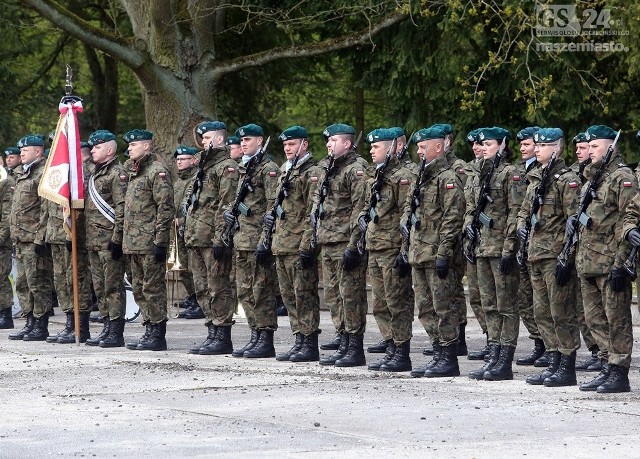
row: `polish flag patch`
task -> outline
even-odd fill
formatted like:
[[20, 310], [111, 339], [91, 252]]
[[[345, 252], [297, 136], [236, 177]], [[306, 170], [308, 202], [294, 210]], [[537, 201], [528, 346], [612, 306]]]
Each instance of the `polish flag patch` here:
[[521, 177], [518, 175], [514, 175], [513, 177], [513, 181], [517, 181], [517, 182], [521, 181]]
[[360, 177], [364, 175], [364, 171], [362, 170], [358, 170], [357, 172], [356, 170], [356, 174], [359, 178]]
[[166, 173], [164, 172], [159, 172], [158, 175], [162, 180], [166, 180]]
[[407, 179], [401, 179], [400, 181], [400, 185], [407, 185], [411, 182]]
[[278, 173], [275, 171], [270, 171], [269, 174], [270, 177], [277, 177]]
[[578, 183], [576, 182], [569, 182], [569, 185], [568, 183], [569, 188], [576, 188], [578, 187]]
[[227, 170], [228, 173], [232, 173], [236, 171], [237, 170], [233, 167], [228, 167]]
[[119, 175], [119, 178], [121, 182], [126, 182], [127, 180], [127, 176], [125, 175]]
[[623, 181], [623, 187], [632, 187], [632, 182], [630, 181]]
[[310, 176], [310, 181], [316, 183], [314, 182], [318, 182], [318, 178], [319, 180], [318, 176]]
[[446, 185], [446, 189], [453, 189], [455, 188], [455, 184], [453, 183], [447, 183]]

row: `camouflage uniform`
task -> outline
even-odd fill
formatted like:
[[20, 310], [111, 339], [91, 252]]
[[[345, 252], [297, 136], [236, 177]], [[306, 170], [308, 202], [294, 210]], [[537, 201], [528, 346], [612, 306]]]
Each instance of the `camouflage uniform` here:
[[[346, 249], [355, 251], [359, 233], [357, 226], [358, 212], [363, 208], [367, 162], [353, 150], [335, 160], [334, 167], [330, 177], [329, 192], [324, 202], [324, 216], [317, 222], [317, 232], [318, 242], [322, 249], [322, 263], [325, 303], [329, 307], [336, 332], [360, 335], [365, 334], [367, 306], [365, 283], [366, 264], [362, 263], [351, 271], [343, 271], [343, 255]], [[391, 339], [390, 327], [378, 323], [384, 339]], [[314, 197], [314, 213], [319, 199], [320, 185]], [[319, 162], [319, 166], [326, 169], [329, 159], [325, 158]], [[318, 182], [322, 184], [324, 173]]]
[[[178, 220], [178, 228], [183, 224], [183, 217], [180, 212], [185, 197], [185, 193], [189, 190], [198, 167], [192, 167], [178, 172], [178, 179], [173, 183], [174, 191], [174, 204], [176, 211], [176, 217]], [[177, 237], [178, 245], [177, 250], [180, 256], [180, 263], [184, 270], [180, 272], [179, 277], [180, 281], [185, 289], [187, 297], [190, 297], [195, 294], [195, 290], [193, 276], [188, 265], [188, 251], [183, 237]], [[171, 225], [170, 234], [170, 241], [176, 240], [175, 235], [175, 225]]]
[[169, 172], [152, 154], [147, 154], [136, 162], [129, 160], [123, 166], [129, 177], [129, 183], [125, 196], [124, 211], [123, 250], [129, 257], [132, 274], [132, 287], [135, 299], [141, 310], [145, 320], [153, 324], [159, 324], [167, 320], [167, 296], [165, 278], [165, 263], [157, 261], [153, 254], [155, 246], [167, 248], [169, 240], [169, 229], [175, 214], [173, 199], [173, 189]]
[[15, 186], [15, 177], [11, 170], [9, 170], [7, 179], [0, 183], [0, 317], [2, 317], [2, 311], [12, 308], [13, 302], [13, 290], [9, 278], [12, 268], [12, 242], [10, 236], [10, 227], [11, 209], [13, 193]]

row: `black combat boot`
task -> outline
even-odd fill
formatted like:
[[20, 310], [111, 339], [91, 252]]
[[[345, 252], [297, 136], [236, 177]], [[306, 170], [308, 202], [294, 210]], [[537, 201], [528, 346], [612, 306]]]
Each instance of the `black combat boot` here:
[[366, 360], [363, 347], [363, 334], [349, 334], [348, 342], [349, 342], [346, 354], [341, 358], [335, 361], [335, 367], [353, 367], [366, 365]]
[[125, 346], [125, 343], [123, 335], [125, 324], [125, 319], [121, 317], [110, 321], [110, 326], [108, 335], [104, 339], [99, 342], [99, 347], [104, 348], [108, 348], [121, 347]]
[[317, 331], [307, 335], [303, 335], [303, 342], [300, 351], [290, 356], [290, 362], [310, 362], [319, 361], [318, 335], [321, 332]]
[[[94, 338], [87, 339], [84, 345], [94, 346], [98, 346], [101, 340], [104, 340], [108, 336], [110, 329], [110, 320], [108, 316], [103, 318], [103, 328], [99, 335]], [[136, 342], [133, 348], [134, 350], [137, 345], [138, 343]]]
[[609, 365], [609, 376], [606, 381], [596, 388], [596, 393], [615, 393], [630, 392], [630, 386], [628, 377], [629, 369], [621, 366], [611, 364], [613, 365]]
[[396, 351], [396, 347], [393, 340], [389, 340], [388, 342], [385, 342], [386, 346], [386, 351], [384, 357], [381, 359], [368, 365], [368, 369], [371, 370], [376, 371], [380, 370], [381, 365], [390, 361], [393, 357]]
[[430, 378], [447, 377], [459, 376], [460, 374], [459, 366], [457, 357], [459, 353], [457, 350], [457, 343], [454, 343], [447, 346], [441, 346], [440, 356], [435, 365], [425, 370], [424, 377]]
[[26, 341], [45, 341], [49, 335], [48, 328], [48, 324], [49, 316], [46, 312], [42, 317], [36, 319], [35, 324], [32, 330], [28, 333], [24, 335], [23, 340]]
[[207, 346], [213, 342], [217, 333], [218, 329], [219, 328], [212, 323], [207, 324], [208, 329], [208, 333], [206, 339], [200, 344], [195, 345], [190, 348], [189, 351], [190, 354], [199, 354], [200, 349], [205, 346]]
[[396, 350], [392, 358], [387, 362], [383, 363], [380, 367], [379, 371], [397, 372], [412, 371], [412, 363], [410, 357], [410, 339], [398, 346], [396, 346]]
[[226, 326], [218, 326], [216, 335], [212, 342], [208, 345], [201, 347], [199, 351], [200, 355], [224, 355], [233, 353], [233, 348], [231, 336], [231, 325]]
[[469, 352], [467, 356], [468, 360], [484, 360], [485, 356], [487, 356], [488, 355], [490, 350], [489, 347], [488, 341], [488, 337], [487, 337], [485, 346], [480, 350], [478, 351], [473, 351]]
[[457, 346], [457, 356], [465, 356], [468, 354], [468, 350], [466, 340], [465, 332], [466, 324], [460, 324], [459, 327], [459, 336]]
[[544, 353], [546, 349], [543, 340], [535, 337], [534, 342], [534, 347], [531, 352], [527, 356], [520, 358], [516, 359], [516, 365], [523, 365], [530, 366], [534, 364]]
[[[74, 318], [74, 312], [66, 313], [66, 321], [64, 329], [55, 335], [50, 336], [46, 338], [46, 342], [50, 343], [54, 343], [58, 342], [58, 337], [65, 337], [70, 336], [74, 340], [71, 342], [75, 342], [74, 335], [75, 335]], [[66, 343], [68, 341], [64, 340], [62, 343]]]
[[202, 309], [197, 301], [194, 301], [194, 302], [191, 308], [187, 309], [185, 313], [185, 318], [188, 319], [201, 319], [205, 318], [205, 315]]
[[288, 351], [281, 353], [276, 356], [276, 360], [281, 361], [289, 361], [292, 355], [293, 355], [300, 351], [301, 347], [302, 347], [304, 335], [299, 332], [295, 334], [295, 341], [292, 347]]
[[248, 358], [268, 358], [275, 357], [275, 350], [273, 340], [274, 330], [263, 329], [259, 331], [259, 335], [258, 340], [252, 348], [244, 352], [243, 357]]
[[589, 349], [591, 352], [591, 356], [589, 357], [583, 362], [576, 364], [576, 371], [601, 371], [601, 363], [598, 357], [599, 348], [597, 344], [593, 344]]
[[515, 351], [515, 347], [511, 346], [501, 346], [498, 362], [496, 364], [493, 368], [485, 372], [482, 379], [496, 381], [513, 380], [512, 364]]
[[140, 337], [138, 341], [128, 342], [125, 345], [126, 348], [132, 350], [137, 350], [137, 346], [142, 343], [148, 340], [153, 330], [153, 324], [151, 324], [149, 320], [145, 323], [143, 323], [145, 326], [145, 330], [144, 334]]
[[85, 343], [90, 337], [90, 322], [89, 324], [90, 316], [90, 312], [81, 312], [80, 315], [79, 326], [80, 324], [79, 343]]
[[4, 309], [0, 311], [0, 329], [12, 329], [14, 328], [14, 324], [12, 314], [12, 308], [10, 307]]
[[557, 351], [549, 351], [550, 359], [550, 363], [548, 367], [538, 375], [531, 375], [526, 378], [526, 383], [534, 385], [540, 385], [544, 384], [545, 379], [551, 377], [554, 373], [558, 371], [560, 363], [561, 357], [561, 353]]
[[413, 377], [423, 377], [426, 371], [436, 365], [442, 354], [442, 348], [439, 343], [433, 343], [433, 355], [432, 359], [424, 365], [412, 370], [410, 375]]
[[435, 349], [431, 348], [424, 348], [422, 352], [423, 355], [427, 356], [431, 356], [435, 354]]
[[[367, 352], [370, 353], [386, 353], [387, 351], [388, 344], [394, 340], [380, 340], [379, 342], [373, 345], [367, 347]], [[395, 350], [395, 345], [394, 348]]]
[[553, 374], [544, 380], [544, 386], [549, 387], [555, 387], [574, 386], [577, 384], [575, 368], [576, 353], [575, 351], [568, 355], [562, 354], [558, 368]]
[[141, 350], [162, 351], [167, 350], [166, 335], [166, 325], [167, 321], [163, 319], [163, 321], [157, 324], [152, 324], [152, 329], [148, 339], [143, 342], [141, 341], [136, 348], [136, 350]]
[[545, 351], [542, 355], [542, 356], [537, 359], [532, 366], [537, 367], [546, 367], [550, 364], [551, 358], [550, 353]]
[[346, 355], [348, 348], [350, 335], [345, 332], [341, 335], [338, 335], [341, 337], [340, 344], [336, 352], [328, 357], [320, 359], [319, 363], [322, 365], [334, 365], [336, 361], [340, 359]]
[[339, 346], [340, 346], [342, 334], [340, 333], [336, 333], [336, 334], [332, 341], [320, 345], [320, 349], [325, 350], [338, 350]]
[[259, 333], [258, 330], [252, 328], [249, 342], [241, 348], [233, 351], [232, 354], [233, 357], [243, 357], [244, 353], [245, 352], [253, 348], [257, 342], [259, 337]]
[[602, 369], [598, 375], [592, 380], [579, 385], [579, 389], [582, 391], [596, 391], [598, 387], [606, 382], [610, 374], [609, 366], [607, 362], [603, 360], [602, 363]]
[[493, 368], [497, 364], [501, 346], [497, 344], [490, 344], [489, 361], [484, 364], [480, 369], [474, 370], [469, 373], [469, 378], [479, 380], [483, 379], [485, 373]]
[[20, 330], [14, 333], [8, 335], [8, 339], [13, 340], [23, 340], [24, 336], [28, 333], [32, 331], [35, 324], [35, 319], [32, 312], [26, 316], [26, 321], [24, 327]]

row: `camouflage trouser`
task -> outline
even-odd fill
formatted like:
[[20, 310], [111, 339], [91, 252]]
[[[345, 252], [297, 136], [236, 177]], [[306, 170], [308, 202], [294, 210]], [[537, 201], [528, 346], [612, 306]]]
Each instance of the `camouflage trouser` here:
[[277, 282], [275, 268], [272, 264], [267, 267], [261, 265], [256, 262], [255, 253], [251, 251], [236, 250], [236, 284], [238, 301], [245, 311], [248, 323], [252, 329], [265, 330], [277, 330], [277, 318], [274, 289]]
[[394, 343], [398, 346], [411, 339], [412, 335], [412, 326], [414, 305], [410, 301], [411, 280], [410, 276], [400, 277], [398, 269], [393, 267], [398, 253], [398, 249], [388, 249], [386, 250], [373, 250], [368, 252], [368, 274], [372, 289], [373, 309], [374, 316], [378, 323], [378, 316], [383, 317], [383, 324], [389, 318], [389, 325]]
[[12, 246], [0, 246], [0, 311], [6, 309], [12, 308], [13, 302], [13, 290], [9, 278], [12, 268]]
[[574, 292], [576, 280], [574, 276], [564, 288], [557, 285], [555, 275], [557, 262], [555, 258], [536, 261], [530, 264], [529, 270], [533, 292], [533, 305], [536, 322], [547, 351], [558, 351], [565, 355], [569, 355], [580, 347], [580, 337], [575, 313]]
[[623, 292], [613, 292], [606, 281], [607, 276], [597, 276], [599, 277], [580, 278], [581, 284], [584, 308], [586, 322], [600, 350], [598, 354], [600, 358], [608, 359], [609, 364], [630, 368], [632, 347], [633, 343], [631, 309], [631, 282]]
[[477, 262], [478, 282], [481, 295], [481, 302], [486, 318], [489, 343], [513, 347], [517, 346], [517, 341], [519, 329], [519, 318], [515, 299], [518, 288], [518, 276], [515, 271], [504, 276], [499, 272], [500, 258], [478, 257]]
[[36, 319], [48, 314], [51, 309], [51, 297], [52, 287], [51, 283], [52, 259], [50, 254], [40, 257], [36, 256], [33, 243], [16, 242], [16, 258], [17, 268], [16, 291], [22, 310], [22, 318], [32, 313]]
[[276, 255], [276, 263], [277, 273], [281, 294], [288, 313], [291, 329], [293, 334], [301, 333], [306, 336], [318, 331], [320, 318], [319, 309], [318, 280], [318, 269], [316, 265], [309, 269], [302, 269], [298, 254]]
[[165, 262], [156, 262], [154, 255], [148, 254], [133, 254], [128, 255], [132, 276], [131, 284], [135, 300], [143, 314], [143, 318], [153, 324], [157, 324], [167, 320], [167, 291], [165, 278], [166, 270]]
[[336, 332], [346, 331], [351, 334], [364, 334], [366, 326], [367, 300], [366, 293], [366, 274], [367, 265], [364, 261], [357, 267], [349, 272], [344, 271], [342, 260], [344, 252], [348, 243], [324, 244], [322, 250], [322, 262], [325, 304], [329, 307]]
[[454, 274], [452, 287], [454, 291], [452, 301], [458, 311], [459, 323], [465, 325], [467, 324], [467, 309], [466, 298], [464, 292], [463, 279], [465, 272], [466, 259], [462, 254], [462, 250], [458, 247], [454, 250], [454, 254], [452, 260], [452, 274]]
[[517, 311], [522, 322], [529, 333], [529, 339], [540, 339], [541, 335], [537, 325], [534, 314], [533, 297], [532, 284], [530, 276], [530, 263], [527, 263], [527, 269], [523, 270], [519, 268], [517, 272], [519, 278], [517, 296]]
[[225, 260], [218, 261], [213, 259], [211, 247], [190, 247], [188, 251], [188, 260], [189, 270], [192, 274], [196, 297], [205, 315], [205, 325], [212, 324], [216, 326], [228, 326], [233, 325], [233, 316], [235, 305], [234, 289], [231, 283], [231, 256]]
[[469, 302], [473, 312], [484, 334], [487, 334], [487, 328], [485, 315], [481, 303], [480, 291], [479, 290], [477, 272], [477, 266], [467, 262], [466, 272], [468, 293], [469, 297]]
[[416, 306], [418, 310], [418, 317], [433, 343], [447, 346], [457, 341], [459, 332], [459, 317], [454, 299], [455, 295], [453, 285], [456, 280], [456, 275], [451, 270], [445, 279], [441, 279], [437, 276], [434, 267], [412, 266], [413, 289], [416, 294]]
[[[581, 284], [579, 278], [577, 277], [577, 273], [573, 273], [576, 277], [575, 287], [574, 291], [575, 295], [576, 315], [579, 328], [581, 334], [586, 347], [590, 350], [597, 344], [593, 337], [589, 328], [586, 323], [582, 295]], [[638, 289], [637, 292], [640, 292]]]
[[[64, 313], [72, 313], [74, 310], [73, 297], [73, 278], [72, 255], [67, 249], [65, 244], [51, 244], [51, 248], [53, 264], [53, 283], [57, 296], [59, 305]], [[88, 265], [86, 250], [79, 251], [77, 259], [78, 267], [79, 301], [79, 312], [86, 313], [90, 312], [89, 301], [88, 302], [90, 276], [87, 269]]]
[[108, 317], [111, 321], [124, 317], [126, 312], [126, 298], [124, 284], [125, 261], [123, 257], [119, 260], [113, 260], [110, 251], [89, 251], [89, 262], [91, 277], [98, 302], [99, 313], [101, 317]]

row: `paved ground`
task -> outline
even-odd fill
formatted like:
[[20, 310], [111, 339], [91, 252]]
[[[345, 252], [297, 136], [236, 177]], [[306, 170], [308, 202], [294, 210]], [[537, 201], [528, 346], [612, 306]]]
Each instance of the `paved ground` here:
[[[580, 392], [577, 387], [554, 389], [527, 385], [523, 380], [534, 368], [515, 367], [515, 381], [503, 382], [474, 381], [465, 376], [479, 364], [461, 359], [462, 377], [438, 380], [412, 379], [406, 374], [377, 373], [361, 368], [343, 369], [322, 367], [315, 363], [294, 364], [277, 362], [273, 359], [255, 360], [187, 355], [188, 346], [203, 339], [205, 331], [201, 321], [178, 319], [168, 325], [169, 351], [159, 353], [10, 341], [6, 337], [10, 331], [0, 330], [0, 457], [214, 457], [351, 457], [364, 454], [371, 457], [590, 457], [637, 457], [640, 440], [640, 377], [637, 364], [631, 369], [632, 393], [606, 396]], [[414, 366], [425, 362], [421, 352], [427, 338], [416, 320], [412, 345]], [[280, 317], [277, 351], [285, 351], [290, 345], [287, 319]], [[471, 321], [467, 335], [470, 348], [480, 348], [483, 338], [475, 321]], [[233, 331], [235, 345], [243, 345], [249, 333], [245, 323], [240, 322]], [[371, 315], [365, 342], [372, 343], [379, 338]], [[140, 335], [143, 328], [133, 323], [125, 330], [129, 339]], [[529, 352], [530, 341], [523, 334], [517, 356]], [[331, 330], [329, 314], [322, 312], [322, 328]], [[55, 316], [49, 330], [59, 331], [62, 318]], [[588, 380], [594, 375], [582, 373], [578, 381]], [[92, 324], [92, 333], [99, 333], [100, 325]], [[320, 339], [324, 342], [332, 334], [325, 332]], [[587, 351], [581, 348], [579, 358], [586, 357]]]

